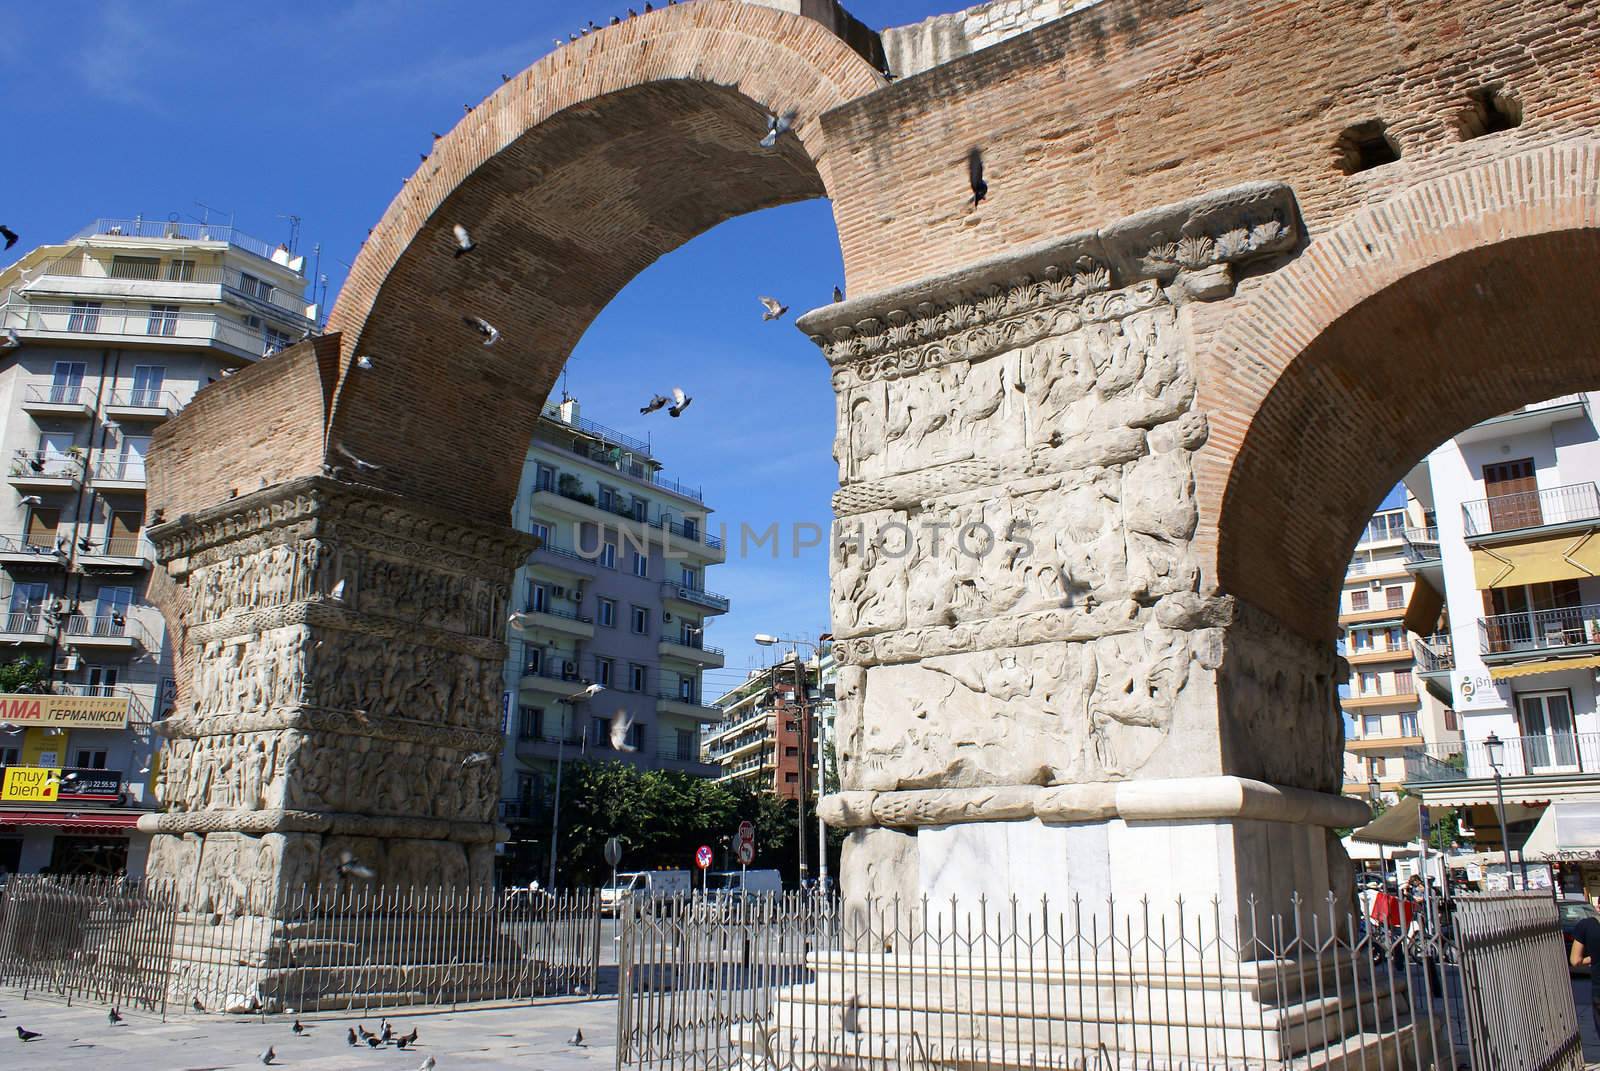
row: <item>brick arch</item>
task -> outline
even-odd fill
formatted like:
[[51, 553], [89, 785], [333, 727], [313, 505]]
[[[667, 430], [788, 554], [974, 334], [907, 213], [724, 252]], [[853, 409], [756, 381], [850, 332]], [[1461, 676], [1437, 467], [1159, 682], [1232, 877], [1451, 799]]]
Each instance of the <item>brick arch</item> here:
[[1196, 469], [1204, 550], [1213, 557], [1212, 586], [1257, 606], [1308, 638], [1326, 640], [1334, 629], [1337, 595], [1351, 545], [1385, 493], [1429, 450], [1466, 426], [1530, 401], [1600, 385], [1593, 341], [1600, 332], [1600, 144], [1586, 139], [1529, 151], [1431, 180], [1357, 212], [1348, 222], [1315, 240], [1301, 257], [1265, 281], [1226, 321], [1201, 360], [1201, 402], [1211, 419], [1212, 434]]
[[[579, 337], [616, 293], [654, 260], [717, 224], [750, 211], [828, 194], [829, 152], [819, 119], [825, 111], [884, 84], [878, 72], [849, 46], [812, 20], [733, 0], [696, 0], [628, 20], [558, 49], [496, 90], [435, 144], [432, 153], [396, 196], [357, 257], [328, 325], [340, 338], [326, 434], [330, 462], [341, 465], [340, 448], [382, 467], [359, 480], [440, 506], [466, 518], [504, 524], [539, 405]], [[797, 131], [774, 151], [759, 148], [767, 111], [798, 110]], [[480, 316], [502, 330], [501, 342], [487, 350], [461, 316]], [[469, 257], [452, 258], [451, 226], [467, 225], [480, 248]], [[351, 372], [357, 354], [371, 355], [381, 372]]]

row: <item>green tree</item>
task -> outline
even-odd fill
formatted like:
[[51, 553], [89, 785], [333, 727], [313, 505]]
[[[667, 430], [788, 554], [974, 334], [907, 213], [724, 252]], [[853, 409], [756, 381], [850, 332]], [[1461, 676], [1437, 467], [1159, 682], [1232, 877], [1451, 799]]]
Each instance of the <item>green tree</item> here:
[[0, 692], [9, 693], [42, 693], [48, 691], [44, 663], [40, 660], [28, 657], [20, 657], [12, 661], [0, 663]]

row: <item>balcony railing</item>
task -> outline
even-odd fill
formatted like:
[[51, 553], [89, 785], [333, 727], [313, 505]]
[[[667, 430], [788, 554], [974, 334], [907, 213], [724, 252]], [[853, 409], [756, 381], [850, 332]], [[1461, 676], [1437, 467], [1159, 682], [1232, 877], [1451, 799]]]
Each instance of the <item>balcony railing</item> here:
[[56, 383], [33, 383], [26, 386], [23, 397], [23, 404], [75, 405], [87, 405], [93, 402], [93, 391], [87, 388], [81, 382], [68, 384]]
[[42, 634], [48, 632], [52, 626], [51, 620], [42, 609], [13, 611], [4, 615], [4, 632], [10, 634]]
[[592, 624], [594, 619], [578, 614], [577, 612], [548, 605], [543, 607], [527, 606], [524, 612], [531, 614], [543, 614], [587, 624]]
[[107, 335], [143, 338], [171, 338], [194, 343], [219, 343], [247, 353], [265, 356], [293, 341], [287, 332], [277, 338], [216, 313], [185, 310], [180, 307], [166, 307], [159, 311], [148, 305], [128, 307], [104, 305], [100, 303], [45, 304], [14, 298], [0, 306], [0, 329], [48, 333]]
[[80, 255], [64, 257], [48, 265], [42, 273], [43, 278], [80, 278], [162, 283], [176, 285], [188, 284], [213, 285], [224, 287], [251, 301], [304, 320], [307, 302], [300, 296], [233, 268], [219, 265], [197, 265], [190, 261], [183, 261], [181, 270], [170, 260], [164, 273], [158, 257], [154, 263], [115, 261], [109, 263]]
[[1498, 532], [1600, 519], [1600, 490], [1593, 481], [1492, 497], [1463, 503], [1464, 530], [1467, 538]]
[[59, 553], [55, 543], [57, 533], [53, 530], [49, 532], [0, 534], [0, 553], [23, 553], [38, 556], [42, 558], [57, 558]]
[[541, 412], [544, 417], [568, 428], [572, 428], [607, 442], [649, 457], [652, 451], [649, 442], [620, 432], [596, 422], [581, 418], [570, 422], [563, 419], [559, 404], [547, 404]]
[[1448, 634], [1436, 634], [1425, 639], [1419, 638], [1413, 641], [1412, 650], [1420, 673], [1427, 674], [1447, 672], [1455, 669], [1452, 637]]
[[108, 456], [100, 455], [92, 464], [92, 476], [95, 481], [145, 482], [146, 478], [145, 459], [141, 456]]
[[663, 636], [661, 642], [668, 643], [683, 647], [702, 651], [719, 656], [724, 656], [726, 652], [721, 648], [705, 643], [703, 637], [686, 637], [681, 634], [677, 637], [669, 636]]
[[728, 597], [699, 588], [688, 586], [678, 583], [668, 581], [663, 583], [663, 595], [725, 612], [730, 604]]
[[582, 682], [581, 676], [575, 668], [569, 671], [563, 666], [563, 662], [570, 661], [576, 666], [577, 657], [570, 658], [552, 657], [537, 664], [530, 662], [524, 664], [522, 675], [539, 677], [554, 680], [569, 681], [576, 685]]
[[81, 475], [83, 464], [81, 457], [71, 454], [64, 454], [51, 451], [39, 451], [17, 450], [11, 466], [11, 476], [16, 477], [35, 477], [43, 479], [77, 479]]
[[175, 413], [183, 406], [174, 392], [158, 389], [136, 388], [116, 390], [112, 392], [108, 404], [117, 407], [162, 410]]
[[1413, 564], [1425, 561], [1439, 560], [1440, 556], [1440, 541], [1437, 527], [1405, 528], [1402, 537], [1405, 562]]
[[[1504, 778], [1600, 772], [1600, 733], [1553, 733], [1513, 737], [1504, 739], [1499, 773]], [[1481, 741], [1455, 741], [1407, 748], [1405, 754], [1407, 783], [1432, 783], [1471, 779], [1492, 779], [1496, 773], [1489, 761], [1489, 753]]]
[[76, 614], [69, 616], [67, 632], [69, 636], [78, 636], [100, 638], [138, 638], [139, 632], [138, 626], [130, 621], [125, 613], [110, 613], [91, 616]]
[[1487, 656], [1552, 651], [1600, 644], [1600, 604], [1588, 604], [1578, 606], [1491, 616], [1479, 620], [1480, 653]]
[[146, 544], [140, 536], [115, 536], [104, 538], [98, 541], [91, 540], [90, 549], [79, 548], [85, 555], [130, 558], [144, 557], [146, 552]]
[[222, 226], [206, 223], [185, 223], [162, 220], [147, 220], [140, 216], [129, 219], [115, 218], [98, 218], [72, 235], [70, 240], [94, 236], [117, 236], [223, 242], [271, 261], [276, 247], [265, 241], [247, 234], [231, 226]]

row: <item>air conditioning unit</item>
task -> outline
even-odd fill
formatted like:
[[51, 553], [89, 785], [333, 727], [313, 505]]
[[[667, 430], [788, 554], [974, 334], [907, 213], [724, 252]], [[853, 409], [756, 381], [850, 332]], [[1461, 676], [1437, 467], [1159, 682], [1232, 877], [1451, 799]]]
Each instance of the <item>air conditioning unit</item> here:
[[563, 662], [562, 667], [563, 679], [575, 679], [577, 672], [577, 662], [568, 660]]
[[673, 620], [671, 612], [663, 610], [663, 622], [669, 623]]
[[555, 585], [552, 590], [554, 597], [559, 598], [565, 597], [567, 594], [567, 589], [561, 585]]
[[74, 672], [80, 668], [80, 657], [75, 654], [68, 654], [58, 659], [55, 665], [55, 671], [63, 673]]
[[580, 586], [571, 590], [570, 597], [574, 602], [581, 602], [584, 594], [583, 590]]
[[1383, 585], [1383, 580], [1375, 579], [1369, 582], [1370, 588], [1375, 591], [1381, 589]]

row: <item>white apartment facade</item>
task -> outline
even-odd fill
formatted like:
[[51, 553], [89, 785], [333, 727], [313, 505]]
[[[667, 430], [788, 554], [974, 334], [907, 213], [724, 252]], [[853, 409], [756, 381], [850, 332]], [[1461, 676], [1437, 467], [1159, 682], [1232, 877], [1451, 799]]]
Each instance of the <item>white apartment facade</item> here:
[[[154, 553], [143, 535], [145, 508], [144, 456], [152, 433], [209, 383], [314, 331], [317, 310], [305, 302], [304, 259], [229, 227], [134, 219], [98, 219], [63, 243], [36, 247], [0, 271], [0, 339], [17, 340], [0, 351], [0, 447], [8, 469], [0, 504], [0, 651], [41, 662], [52, 694], [102, 701], [94, 726], [11, 705], [10, 728], [0, 728], [0, 762], [19, 784], [0, 797], [0, 872], [141, 872], [146, 839], [132, 829], [140, 811], [152, 807], [158, 750], [149, 727], [173, 702], [172, 659], [161, 615], [146, 600]], [[50, 770], [60, 787], [54, 799], [25, 799], [22, 770]]]
[[1558, 875], [1570, 890], [1600, 891], [1600, 847], [1600, 521], [1600, 439], [1594, 410], [1600, 393], [1570, 395], [1527, 406], [1476, 425], [1439, 446], [1406, 478], [1409, 489], [1437, 518], [1440, 559], [1421, 579], [1439, 590], [1451, 627], [1431, 649], [1449, 662], [1438, 674], [1447, 681], [1465, 739], [1454, 748], [1415, 748], [1408, 761], [1407, 787], [1432, 808], [1461, 808], [1470, 814], [1479, 847], [1497, 851], [1502, 845], [1494, 778], [1498, 766], [1512, 848], [1525, 845], [1530, 858], [1569, 864]]

